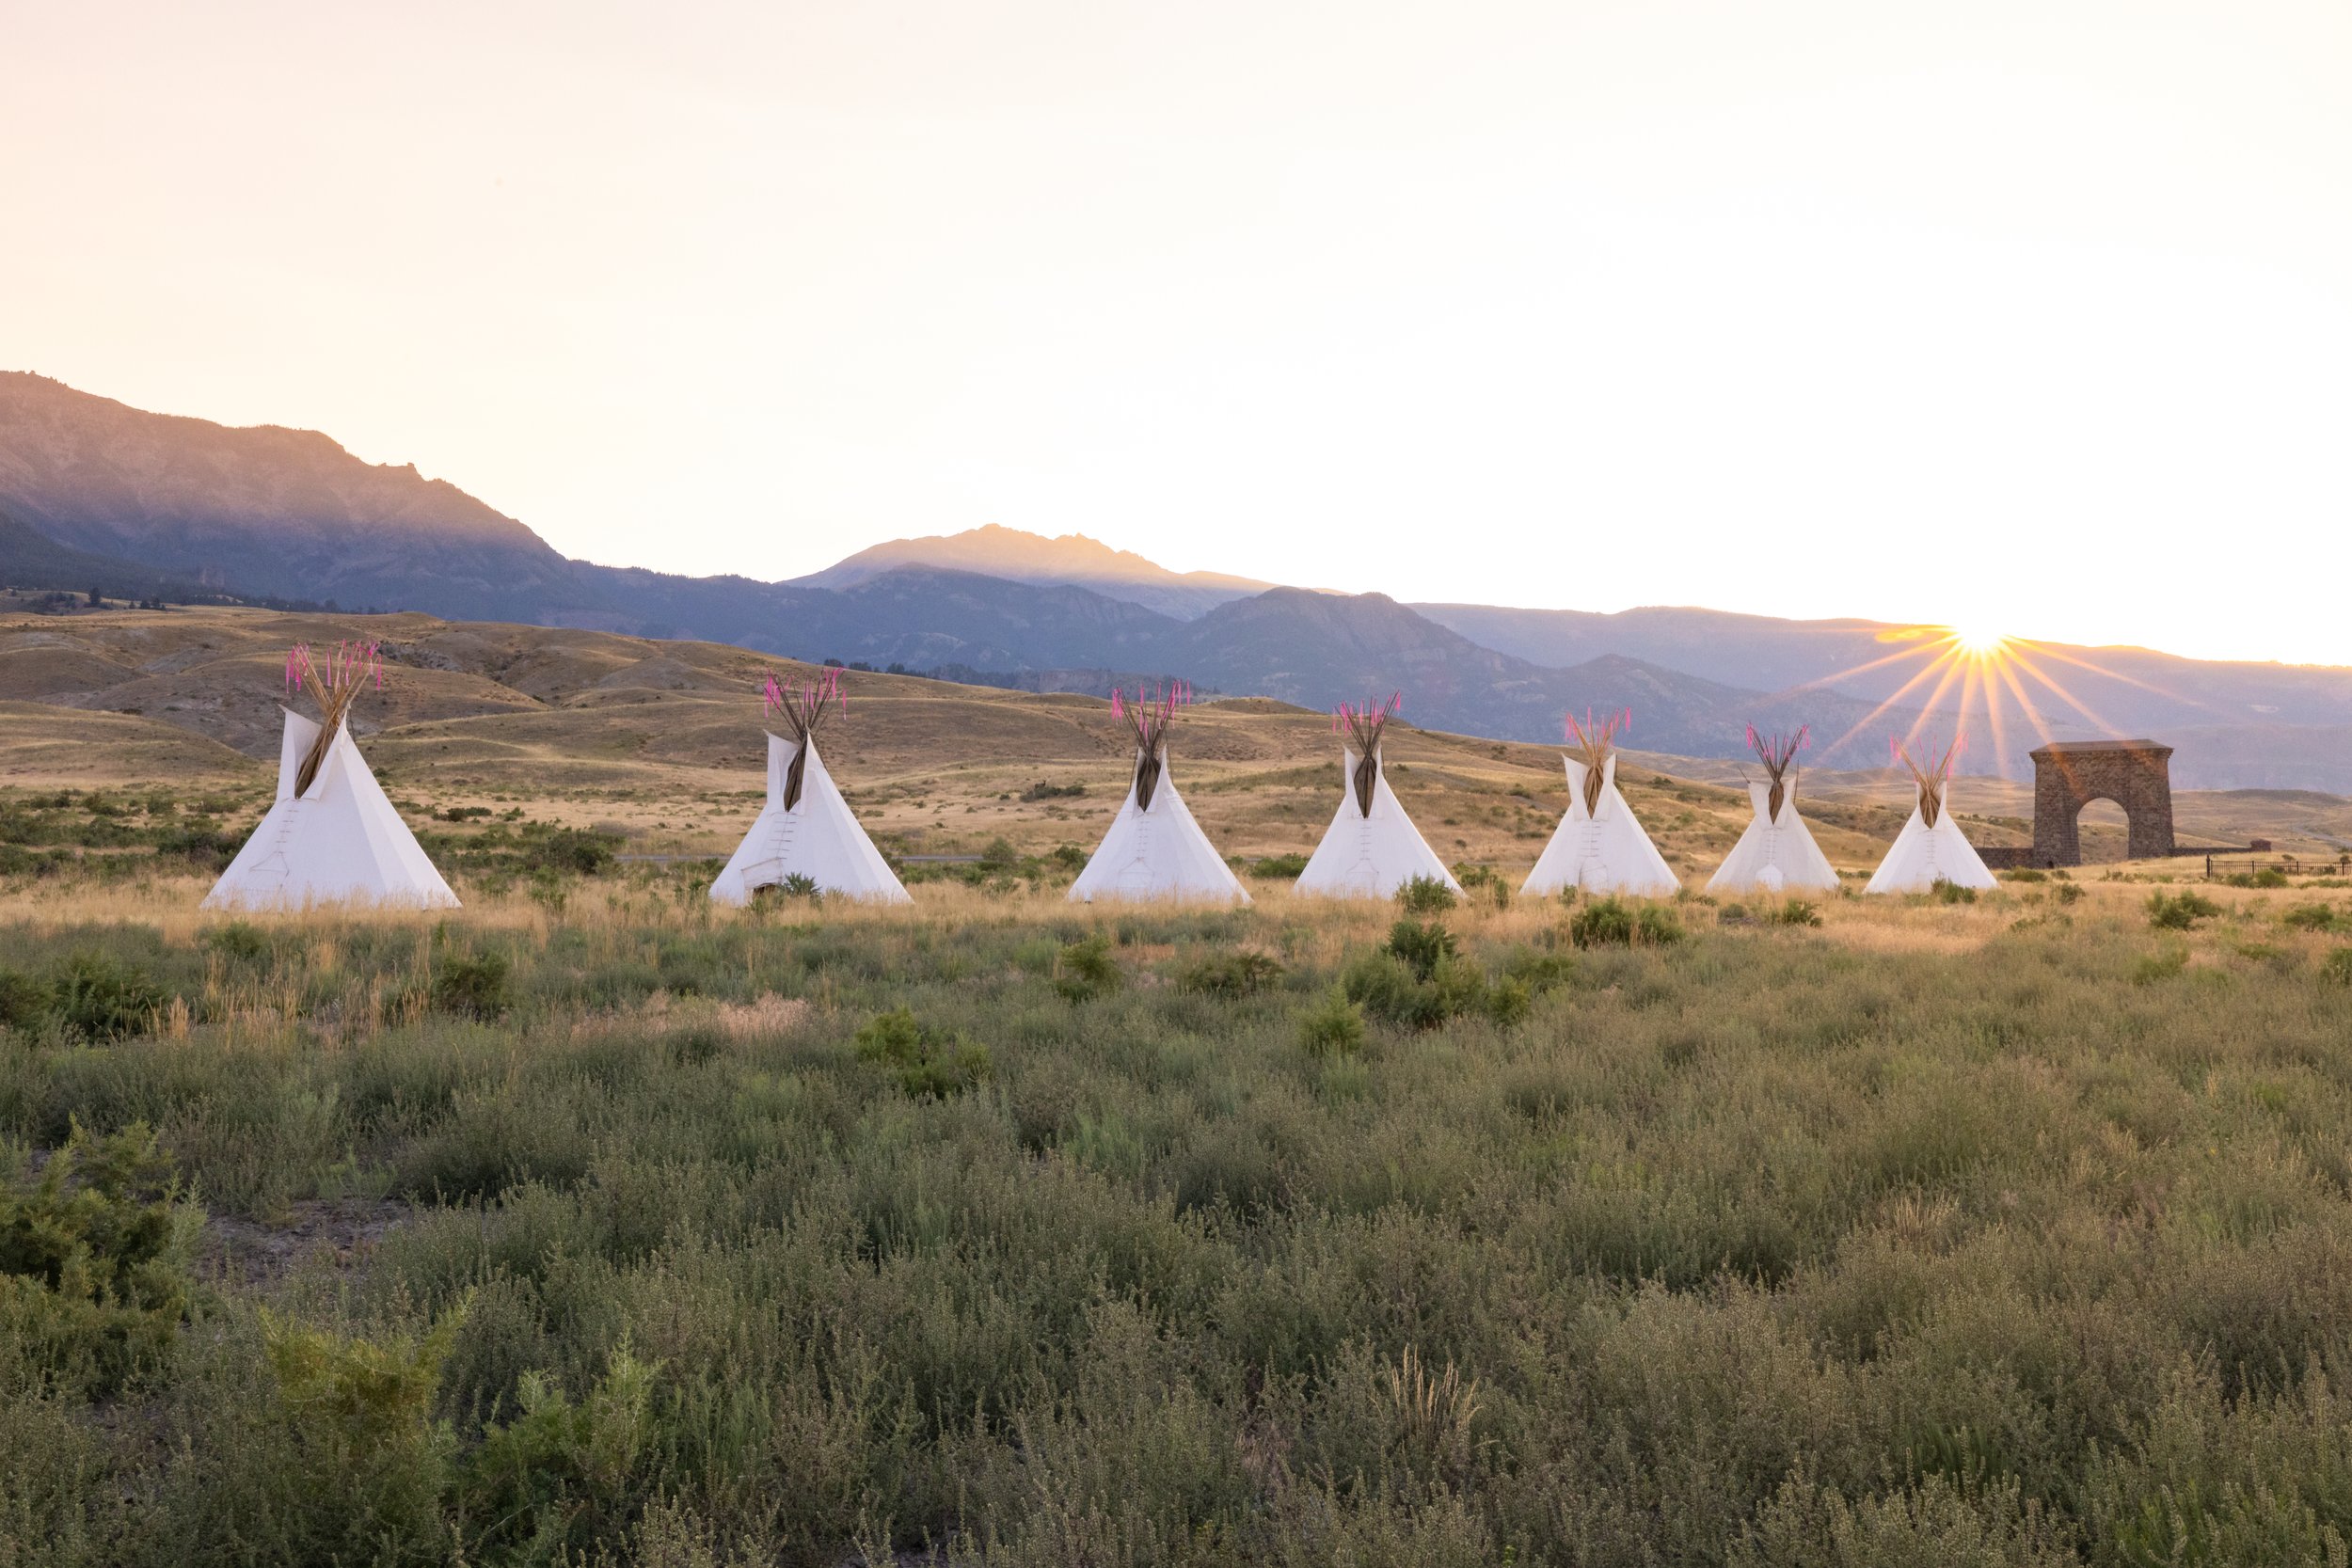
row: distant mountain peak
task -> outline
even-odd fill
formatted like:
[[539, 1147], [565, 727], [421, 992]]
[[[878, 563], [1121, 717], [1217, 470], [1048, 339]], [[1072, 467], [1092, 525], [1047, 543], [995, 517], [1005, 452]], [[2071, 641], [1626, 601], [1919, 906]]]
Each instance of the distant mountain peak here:
[[1260, 580], [1211, 572], [1176, 573], [1136, 553], [1119, 549], [1080, 532], [1050, 537], [994, 523], [955, 533], [889, 541], [860, 551], [822, 570], [795, 580], [793, 586], [834, 589], [848, 588], [909, 565], [943, 568], [1041, 586], [1079, 586], [1184, 619], [1195, 619], [1218, 604], [1261, 593], [1272, 585]]

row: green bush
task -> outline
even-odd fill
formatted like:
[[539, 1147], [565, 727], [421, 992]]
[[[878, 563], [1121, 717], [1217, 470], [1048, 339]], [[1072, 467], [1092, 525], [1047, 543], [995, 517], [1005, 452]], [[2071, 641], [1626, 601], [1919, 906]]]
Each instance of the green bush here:
[[1646, 901], [1632, 904], [1613, 894], [1584, 904], [1571, 915], [1568, 927], [1570, 941], [1576, 947], [1668, 945], [1683, 942], [1687, 934], [1677, 913], [1667, 906]]
[[2335, 929], [2342, 918], [2335, 910], [2322, 902], [2291, 907], [2280, 915], [2282, 923], [2292, 927], [2313, 932], [2326, 932]]
[[1310, 858], [1302, 853], [1258, 858], [1248, 865], [1248, 874], [1255, 879], [1273, 880], [1294, 880], [1302, 874]]
[[2342, 947], [2329, 952], [2320, 965], [2320, 974], [2325, 981], [2335, 986], [2352, 986], [2352, 947]]
[[1286, 974], [1286, 967], [1269, 955], [1250, 949], [1239, 949], [1204, 956], [1185, 968], [1178, 980], [1183, 989], [1225, 999], [1236, 999], [1257, 993], [1279, 980]]
[[1818, 908], [1811, 902], [1801, 897], [1791, 896], [1776, 903], [1769, 902], [1759, 904], [1755, 915], [1760, 924], [1818, 928], [1824, 923]]
[[1396, 895], [1398, 906], [1409, 915], [1438, 914], [1453, 909], [1456, 902], [1454, 891], [1439, 878], [1422, 875], [1410, 879], [1400, 886]]
[[2222, 912], [2219, 907], [2192, 890], [2172, 896], [2159, 891], [2151, 895], [2145, 906], [2150, 925], [2153, 928], [2184, 930], [2190, 929], [2201, 920], [2217, 916]]
[[49, 1011], [69, 1032], [89, 1038], [106, 1039], [148, 1033], [168, 1000], [164, 990], [139, 967], [95, 952], [76, 952], [56, 967], [49, 981]]
[[616, 834], [563, 827], [540, 830], [535, 826], [525, 833], [522, 856], [524, 870], [541, 869], [581, 876], [600, 874], [612, 866], [621, 841]]
[[1301, 1014], [1297, 1032], [1300, 1048], [1312, 1057], [1351, 1056], [1360, 1050], [1367, 1035], [1363, 1009], [1342, 991], [1333, 990], [1323, 1001]]
[[66, 1143], [53, 1154], [35, 1181], [14, 1172], [0, 1198], [0, 1321], [7, 1332], [35, 1347], [45, 1367], [77, 1373], [94, 1392], [112, 1392], [138, 1367], [152, 1365], [168, 1349], [189, 1304], [188, 1252], [198, 1216], [183, 1200], [175, 1173], [145, 1123], [135, 1122], [119, 1132], [94, 1139], [76, 1121]]
[[231, 920], [208, 930], [201, 941], [205, 947], [230, 960], [246, 963], [260, 963], [272, 955], [273, 945], [269, 936], [264, 930], [244, 920]]
[[1078, 1003], [1114, 992], [1124, 985], [1124, 974], [1113, 955], [1113, 945], [1107, 933], [1098, 931], [1085, 939], [1063, 945], [1056, 958], [1054, 986], [1068, 1002]]
[[1501, 967], [1503, 974], [1527, 988], [1531, 994], [1538, 994], [1566, 984], [1576, 974], [1576, 959], [1572, 955], [1523, 945], [1509, 951]]
[[1507, 909], [1512, 895], [1511, 884], [1492, 868], [1485, 865], [1465, 863], [1454, 866], [1454, 875], [1466, 896], [1484, 900], [1496, 910]]
[[1635, 911], [1631, 905], [1614, 895], [1581, 905], [1571, 916], [1568, 928], [1571, 942], [1577, 948], [1610, 945], [1629, 945], [1634, 942], [1637, 925]]
[[433, 1416], [441, 1371], [465, 1309], [461, 1301], [422, 1336], [382, 1342], [333, 1333], [281, 1319], [265, 1308], [258, 1314], [279, 1420], [302, 1453], [307, 1480], [319, 1486], [332, 1477], [333, 1508], [316, 1511], [308, 1553], [314, 1560], [379, 1560], [392, 1542], [424, 1543], [448, 1534], [443, 1510], [457, 1442], [450, 1424]]
[[859, 1058], [886, 1068], [905, 1093], [914, 1097], [945, 1098], [971, 1089], [991, 1077], [992, 1064], [987, 1049], [950, 1031], [936, 1030], [918, 1022], [910, 1009], [898, 1008], [874, 1016], [853, 1037]]
[[525, 1371], [517, 1384], [516, 1418], [486, 1430], [480, 1447], [466, 1458], [458, 1481], [459, 1530], [478, 1561], [583, 1561], [593, 1546], [612, 1539], [645, 1499], [640, 1471], [657, 1445], [655, 1365], [635, 1359], [625, 1347], [615, 1351], [588, 1397], [575, 1404], [545, 1371]]
[[1935, 902], [1945, 905], [1972, 904], [1978, 901], [1979, 890], [1973, 887], [1964, 886], [1940, 878], [1932, 883], [1931, 895]]
[[2131, 975], [2133, 983], [2139, 985], [2151, 984], [2178, 975], [2185, 969], [2190, 955], [2185, 947], [2174, 946], [2139, 958], [2134, 966]]
[[38, 1029], [50, 1016], [54, 998], [49, 985], [34, 976], [14, 970], [0, 968], [0, 1028], [14, 1028], [31, 1031]]
[[430, 994], [431, 1006], [437, 1011], [487, 1022], [503, 1017], [513, 1006], [510, 990], [511, 961], [504, 953], [492, 951], [472, 955], [453, 953], [437, 958], [433, 966]]
[[1392, 926], [1386, 950], [1408, 967], [1417, 981], [1426, 982], [1433, 978], [1439, 967], [1457, 955], [1456, 940], [1452, 932], [1440, 923], [1432, 921], [1425, 924], [1409, 919], [1399, 919]]
[[1454, 935], [1439, 923], [1399, 919], [1383, 947], [1359, 953], [1342, 970], [1341, 993], [1365, 1013], [1383, 1022], [1424, 1030], [1436, 1028], [1454, 1018], [1478, 1012], [1503, 1025], [1518, 1022], [1530, 1009], [1534, 989], [1524, 979], [1508, 975], [1499, 984], [1478, 964], [1459, 954]]

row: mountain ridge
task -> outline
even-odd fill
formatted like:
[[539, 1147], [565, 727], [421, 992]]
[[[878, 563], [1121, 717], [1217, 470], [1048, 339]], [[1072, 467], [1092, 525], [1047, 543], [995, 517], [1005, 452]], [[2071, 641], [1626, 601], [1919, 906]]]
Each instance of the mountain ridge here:
[[1135, 552], [1117, 549], [1080, 532], [1049, 537], [989, 523], [959, 533], [887, 541], [859, 551], [821, 570], [788, 581], [791, 586], [846, 589], [907, 565], [962, 571], [1031, 585], [1085, 587], [1183, 619], [1194, 619], [1218, 604], [1261, 593], [1278, 585], [1257, 579], [1207, 572], [1176, 573]]
[[[1645, 730], [1693, 756], [1741, 756], [1745, 724], [1812, 725], [1822, 761], [1856, 762], [1892, 729], [1982, 730], [1993, 722], [1991, 684], [1951, 691], [1910, 680], [1939, 630], [1851, 619], [1808, 623], [1669, 606], [1603, 613], [1401, 602], [1385, 594], [1335, 594], [1216, 573], [1178, 573], [1080, 533], [1049, 538], [998, 526], [875, 546], [795, 580], [688, 577], [566, 559], [525, 525], [411, 465], [370, 465], [319, 433], [150, 414], [28, 372], [0, 373], [0, 508], [18, 527], [0, 531], [0, 580], [21, 562], [78, 593], [102, 564], [139, 589], [193, 581], [204, 594], [416, 610], [445, 617], [727, 641], [777, 656], [1005, 673], [1153, 670], [1316, 707], [1404, 687], [1416, 712], [1448, 728], [1519, 740], [1556, 738], [1561, 711], [1634, 705]], [[2175, 773], [2208, 784], [2329, 789], [2352, 782], [2352, 669], [2204, 663], [2135, 649], [2098, 655], [2059, 644], [2020, 644], [2066, 683], [2065, 701], [2048, 700], [2037, 733], [2065, 739], [2144, 733], [2183, 738]], [[1994, 759], [2012, 777], [2026, 768], [2026, 741]]]

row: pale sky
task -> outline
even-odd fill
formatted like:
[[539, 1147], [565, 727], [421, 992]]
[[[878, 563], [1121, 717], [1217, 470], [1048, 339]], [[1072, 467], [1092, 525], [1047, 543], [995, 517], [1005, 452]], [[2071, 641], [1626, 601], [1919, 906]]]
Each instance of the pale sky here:
[[1088, 533], [1173, 565], [1433, 599], [1604, 609], [1673, 602], [1794, 616], [1854, 614], [2205, 655], [2352, 663], [2352, 611], [2298, 607], [2296, 586], [2352, 587], [2352, 14], [2344, 0], [1599, 3], [1049, 3], [184, 5], [0, 1], [0, 364], [170, 413], [321, 428], [370, 461], [416, 462], [589, 560], [788, 578], [881, 539], [982, 525]]

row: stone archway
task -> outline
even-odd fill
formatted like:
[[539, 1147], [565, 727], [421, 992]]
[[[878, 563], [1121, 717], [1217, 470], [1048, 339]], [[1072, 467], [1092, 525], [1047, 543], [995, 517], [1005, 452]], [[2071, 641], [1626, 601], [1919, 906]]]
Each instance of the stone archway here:
[[2082, 808], [2095, 800], [2111, 800], [2124, 811], [2127, 820], [2127, 859], [2162, 858], [2176, 853], [2169, 765], [2171, 748], [2146, 739], [2053, 742], [2029, 753], [2036, 766], [2034, 863], [2048, 865], [2082, 864], [2077, 820]]

